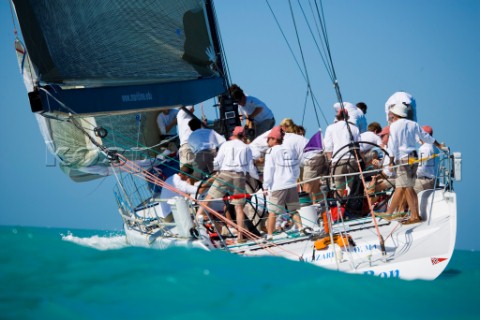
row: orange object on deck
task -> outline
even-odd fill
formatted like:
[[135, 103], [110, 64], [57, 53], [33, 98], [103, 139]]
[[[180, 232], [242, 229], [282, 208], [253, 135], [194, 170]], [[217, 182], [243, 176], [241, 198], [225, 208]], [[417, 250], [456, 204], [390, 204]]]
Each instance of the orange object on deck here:
[[326, 211], [322, 213], [322, 216], [324, 228], [325, 233], [329, 233], [330, 232], [329, 229], [329, 225], [328, 220], [327, 213]]
[[[344, 248], [348, 246], [350, 241], [351, 241], [351, 237], [348, 235], [343, 236], [343, 235], [338, 234], [333, 236], [333, 240], [335, 244], [336, 244], [342, 248]], [[331, 243], [331, 239], [328, 235], [326, 237], [319, 239], [314, 242], [314, 246], [316, 250], [323, 250], [328, 248], [328, 247]]]

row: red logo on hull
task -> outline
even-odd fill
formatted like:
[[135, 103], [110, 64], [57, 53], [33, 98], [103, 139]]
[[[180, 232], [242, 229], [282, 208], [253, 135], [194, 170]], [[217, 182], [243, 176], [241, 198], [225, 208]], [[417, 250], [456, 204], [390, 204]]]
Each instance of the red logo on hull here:
[[446, 258], [431, 258], [432, 265], [435, 265], [444, 261], [448, 259]]

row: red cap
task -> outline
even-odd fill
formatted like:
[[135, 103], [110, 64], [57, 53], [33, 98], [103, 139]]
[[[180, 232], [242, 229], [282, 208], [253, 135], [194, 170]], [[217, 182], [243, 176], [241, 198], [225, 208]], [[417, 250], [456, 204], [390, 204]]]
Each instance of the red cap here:
[[268, 138], [273, 138], [277, 140], [282, 140], [284, 134], [280, 126], [275, 126], [275, 127], [271, 129], [270, 133], [268, 134]]
[[381, 136], [388, 135], [390, 133], [390, 129], [389, 126], [385, 126], [387, 127], [384, 127], [380, 133], [379, 132], [378, 136], [383, 137]]
[[241, 126], [236, 126], [233, 131], [232, 136], [243, 136], [244, 132], [244, 128]]
[[422, 126], [422, 129], [427, 133], [430, 135], [434, 134], [433, 133], [433, 130], [431, 126], [425, 125], [426, 126]]

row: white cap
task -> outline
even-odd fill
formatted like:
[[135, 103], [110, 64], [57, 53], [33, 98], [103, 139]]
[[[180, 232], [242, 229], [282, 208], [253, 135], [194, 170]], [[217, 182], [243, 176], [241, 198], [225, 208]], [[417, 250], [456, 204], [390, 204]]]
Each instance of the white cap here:
[[392, 107], [391, 107], [389, 111], [392, 113], [401, 117], [407, 117], [407, 107], [405, 104], [401, 103], [397, 103]]
[[414, 108], [416, 107], [416, 102], [412, 95], [410, 93], [402, 91], [398, 91], [400, 92], [396, 92], [390, 96], [385, 104], [386, 109], [390, 108], [390, 106], [391, 106], [398, 103], [403, 103], [401, 102], [411, 105], [413, 109]]
[[[352, 104], [353, 103], [347, 102], [343, 102], [343, 104], [344, 108], [348, 110], [348, 109], [353, 110], [357, 108], [357, 107]], [[337, 113], [338, 113], [338, 110], [341, 109], [341, 104], [338, 102], [336, 102], [333, 106]]]

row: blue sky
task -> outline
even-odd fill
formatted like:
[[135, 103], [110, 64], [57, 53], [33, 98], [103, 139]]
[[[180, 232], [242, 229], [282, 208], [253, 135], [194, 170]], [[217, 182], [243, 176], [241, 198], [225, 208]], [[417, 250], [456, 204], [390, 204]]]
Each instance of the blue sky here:
[[[452, 150], [463, 152], [463, 181], [454, 185], [458, 196], [458, 218], [457, 249], [480, 249], [480, 243], [475, 236], [480, 225], [480, 211], [475, 202], [478, 179], [474, 166], [478, 147], [474, 144], [479, 109], [475, 103], [480, 91], [478, 76], [480, 72], [480, 2], [475, 0], [436, 0], [381, 1], [325, 0], [324, 5], [328, 33], [334, 64], [344, 100], [354, 103], [364, 101], [368, 106], [367, 120], [385, 124], [384, 103], [393, 92], [403, 90], [410, 92], [417, 99], [417, 114], [420, 125], [432, 125], [436, 139], [446, 143]], [[114, 182], [112, 178], [85, 183], [73, 183], [55, 165], [53, 157], [48, 154], [30, 107], [16, 61], [12, 20], [7, 1], [0, 3], [0, 34], [1, 83], [0, 98], [3, 114], [0, 118], [1, 150], [0, 178], [2, 182], [0, 224], [34, 226], [122, 230], [122, 224], [114, 200], [112, 190]], [[232, 81], [238, 84], [248, 93], [265, 101], [274, 112], [277, 122], [288, 116], [301, 124], [306, 90], [306, 85], [294, 61], [265, 1], [257, 0], [228, 1], [218, 0], [215, 3]], [[292, 2], [302, 36], [302, 42], [314, 93], [327, 119], [333, 119], [334, 114], [332, 106], [336, 97], [331, 83], [301, 19], [296, 0]], [[269, 0], [282, 25], [296, 55], [300, 59], [287, 1]], [[304, 123], [308, 137], [319, 129], [312, 106], [308, 104]], [[209, 101], [203, 106], [208, 116], [215, 115]], [[320, 118], [321, 128], [326, 128], [326, 122]], [[309, 3], [302, 1], [307, 9]]]

